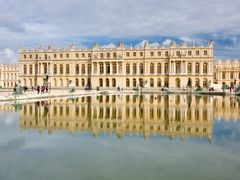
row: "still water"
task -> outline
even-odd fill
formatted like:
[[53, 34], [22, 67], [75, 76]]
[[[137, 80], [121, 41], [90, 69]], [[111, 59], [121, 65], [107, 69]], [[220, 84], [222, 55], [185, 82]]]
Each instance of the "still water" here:
[[225, 179], [234, 180], [239, 179], [240, 167], [240, 101], [234, 97], [213, 97], [207, 96], [173, 95], [166, 96], [160, 95], [126, 95], [122, 96], [113, 95], [109, 96], [85, 97], [74, 99], [54, 99], [26, 104], [8, 105], [0, 106], [0, 180], [23, 180], [32, 179], [37, 180], [56, 179], [60, 180], [83, 179], [102, 179], [106, 180], [119, 179], [149, 179], [174, 179], [178, 180], [193, 179]]

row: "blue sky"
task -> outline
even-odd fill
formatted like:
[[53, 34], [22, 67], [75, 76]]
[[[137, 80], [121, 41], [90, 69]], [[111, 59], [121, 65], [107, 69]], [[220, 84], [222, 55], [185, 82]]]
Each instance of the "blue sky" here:
[[194, 43], [198, 44], [205, 43], [210, 39], [214, 40], [215, 48], [214, 54], [216, 59], [224, 59], [228, 58], [233, 59], [240, 57], [240, 0], [233, 0], [229, 2], [225, 0], [174, 0], [170, 1], [156, 0], [89, 0], [85, 1], [79, 0], [40, 0], [36, 1], [30, 0], [0, 0], [0, 61], [6, 63], [12, 63], [17, 62], [17, 52], [19, 48], [36, 48], [40, 45], [47, 46], [50, 44], [57, 48], [67, 47], [72, 43], [80, 47], [91, 47], [96, 40], [101, 45], [105, 45], [112, 43], [124, 42], [128, 45], [136, 45], [147, 39], [150, 43], [157, 42], [160, 44], [167, 44], [170, 40], [174, 40], [178, 43], [183, 40], [187, 41], [190, 45]]

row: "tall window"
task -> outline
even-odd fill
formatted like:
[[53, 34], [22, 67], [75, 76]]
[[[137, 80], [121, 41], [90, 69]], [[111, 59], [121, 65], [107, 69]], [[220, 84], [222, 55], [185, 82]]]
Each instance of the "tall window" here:
[[144, 74], [144, 70], [143, 63], [140, 63], [139, 68], [140, 74]]
[[154, 79], [152, 77], [150, 80], [150, 87], [154, 87]]
[[63, 74], [63, 65], [61, 63], [60, 68], [60, 74]]
[[126, 87], [129, 87], [130, 85], [130, 81], [127, 77], [126, 82]]
[[157, 87], [161, 87], [161, 80], [162, 79], [158, 78], [157, 83]]
[[67, 52], [66, 57], [67, 58], [69, 58], [69, 54]]
[[81, 70], [82, 74], [85, 74], [85, 64], [82, 64], [82, 69]]
[[117, 72], [117, 70], [116, 63], [113, 63], [113, 67], [112, 71], [113, 69], [113, 74], [116, 74]]
[[106, 66], [106, 73], [109, 74], [110, 74], [110, 63], [107, 63]]
[[222, 79], [225, 79], [226, 77], [226, 72], [222, 72]]
[[133, 65], [133, 74], [137, 74], [137, 66], [135, 62]]
[[204, 55], [207, 55], [207, 50], [204, 50]]
[[136, 87], [137, 85], [136, 79], [134, 77], [133, 82], [133, 87]]
[[187, 68], [187, 73], [192, 73], [192, 64], [190, 63], [188, 63]]
[[27, 67], [28, 66], [24, 65], [24, 74], [27, 74]]
[[115, 58], [117, 58], [117, 55], [115, 51], [113, 54], [114, 59]]
[[126, 74], [130, 74], [130, 64], [128, 62], [126, 65]]
[[161, 74], [161, 63], [158, 63], [157, 68], [157, 73], [160, 74]]
[[81, 83], [83, 88], [84, 86], [85, 88], [85, 79], [82, 79]]
[[150, 74], [154, 74], [154, 64], [152, 62], [150, 65]]
[[110, 53], [107, 53], [107, 57], [109, 60], [110, 56]]
[[68, 63], [66, 66], [66, 74], [69, 74], [70, 72], [70, 68]]
[[168, 63], [165, 63], [164, 68], [165, 74], [169, 72], [169, 70]]
[[109, 87], [110, 86], [109, 81], [108, 77], [107, 79], [106, 77], [106, 87]]
[[207, 73], [208, 65], [206, 62], [203, 64], [203, 73]]
[[196, 55], [199, 55], [200, 54], [198, 49], [196, 52]]
[[29, 72], [31, 75], [33, 73], [32, 69], [32, 65], [30, 65]]
[[195, 68], [196, 75], [197, 74], [199, 74], [200, 70], [200, 68], [199, 63], [196, 63]]
[[76, 74], [79, 74], [79, 64], [76, 64], [75, 71]]
[[88, 74], [91, 74], [91, 64], [88, 64], [88, 69], [87, 70]]
[[57, 66], [58, 65], [54, 64], [54, 74], [57, 74]]
[[101, 62], [100, 67], [100, 74], [103, 74], [104, 72], [103, 62], [102, 64]]
[[103, 87], [103, 79], [100, 78], [99, 81], [99, 86], [102, 87]]

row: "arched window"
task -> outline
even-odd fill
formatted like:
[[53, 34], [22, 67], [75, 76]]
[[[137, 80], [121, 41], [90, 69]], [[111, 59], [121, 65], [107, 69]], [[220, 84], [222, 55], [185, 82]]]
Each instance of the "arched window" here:
[[63, 74], [63, 66], [64, 65], [60, 64], [60, 74]]
[[154, 64], [152, 62], [150, 65], [150, 74], [154, 74]]
[[75, 69], [75, 74], [79, 74], [79, 64], [76, 64]]
[[204, 78], [203, 83], [203, 87], [207, 88], [206, 87], [208, 86], [208, 82], [207, 78]]
[[200, 85], [200, 79], [198, 78], [196, 78], [195, 85], [195, 87], [199, 87]]
[[208, 65], [206, 61], [203, 65], [203, 73], [206, 74], [207, 73]]
[[109, 87], [109, 80], [110, 79], [106, 78], [106, 87]]
[[177, 77], [175, 81], [176, 85], [174, 85], [178, 88], [180, 88], [181, 84], [180, 83], [180, 79], [178, 78]]
[[189, 63], [187, 65], [187, 73], [190, 73], [188, 74], [192, 73], [192, 65], [193, 64]]
[[57, 87], [57, 81], [54, 77], [54, 87]]
[[81, 83], [82, 87], [85, 87], [85, 79], [82, 79]]
[[144, 72], [144, 70], [143, 63], [140, 63], [139, 68], [140, 74], [143, 74]]
[[77, 77], [75, 80], [75, 86], [78, 87], [79, 85], [79, 81]]
[[70, 68], [68, 63], [66, 66], [66, 74], [69, 74], [70, 72]]
[[103, 87], [103, 79], [101, 77], [99, 80], [99, 86], [102, 87]]
[[130, 74], [130, 64], [128, 62], [126, 65], [126, 74]]
[[87, 68], [88, 74], [91, 74], [91, 64], [88, 64], [88, 70]]
[[134, 77], [133, 82], [133, 87], [136, 87], [137, 85], [136, 79]]
[[127, 77], [126, 82], [126, 87], [130, 87], [130, 81]]
[[85, 64], [83, 64], [82, 67], [81, 71], [83, 75], [84, 73], [85, 75]]
[[24, 74], [27, 74], [27, 67], [28, 66], [24, 65]]
[[104, 70], [103, 63], [100, 63], [100, 74], [103, 74], [104, 72]]
[[157, 87], [161, 87], [161, 80], [162, 79], [158, 78], [157, 83]]
[[54, 64], [54, 74], [57, 74], [57, 66], [58, 65]]
[[113, 63], [112, 67], [113, 65], [113, 74], [116, 74], [117, 72], [117, 68], [116, 63]]
[[30, 65], [29, 69], [29, 73], [32, 74], [33, 73], [32, 69], [33, 71], [32, 65]]
[[133, 65], [133, 74], [137, 74], [137, 66], [135, 62]]
[[195, 73], [198, 74], [199, 74], [200, 70], [199, 63], [196, 63], [195, 68]]
[[160, 74], [161, 74], [161, 63], [158, 63], [157, 68], [157, 73]]
[[112, 80], [112, 87], [116, 87], [116, 79], [114, 77]]
[[144, 87], [144, 82], [142, 78], [141, 79], [140, 77], [139, 82], [140, 87]]
[[150, 80], [150, 87], [154, 87], [154, 79], [152, 77]]
[[165, 62], [164, 67], [165, 74], [169, 72], [169, 70], [168, 63], [166, 63]]

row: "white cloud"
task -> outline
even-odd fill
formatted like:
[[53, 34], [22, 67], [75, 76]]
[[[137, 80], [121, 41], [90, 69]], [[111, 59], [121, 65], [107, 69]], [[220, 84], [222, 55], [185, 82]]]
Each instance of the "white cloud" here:
[[169, 46], [172, 41], [173, 40], [167, 39], [161, 43], [163, 44], [161, 45], [165, 46]]
[[18, 60], [17, 55], [15, 51], [9, 48], [6, 48], [2, 51], [0, 51], [0, 62], [3, 63], [13, 64], [18, 62]]

